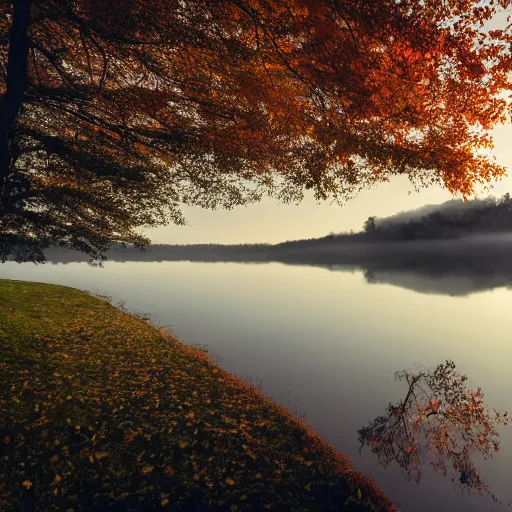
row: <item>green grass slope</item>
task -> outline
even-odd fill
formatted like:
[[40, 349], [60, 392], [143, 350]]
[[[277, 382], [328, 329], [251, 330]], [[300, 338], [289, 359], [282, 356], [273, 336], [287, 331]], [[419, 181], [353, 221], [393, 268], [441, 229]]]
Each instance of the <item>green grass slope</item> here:
[[251, 510], [304, 511], [355, 510], [397, 511], [387, 498], [372, 482], [351, 468], [350, 463], [284, 409], [241, 380], [221, 369], [204, 353], [184, 345], [145, 322], [83, 292], [60, 286], [0, 280], [0, 511], [134, 511], [157, 510], [188, 511], [217, 510], [236, 511]]

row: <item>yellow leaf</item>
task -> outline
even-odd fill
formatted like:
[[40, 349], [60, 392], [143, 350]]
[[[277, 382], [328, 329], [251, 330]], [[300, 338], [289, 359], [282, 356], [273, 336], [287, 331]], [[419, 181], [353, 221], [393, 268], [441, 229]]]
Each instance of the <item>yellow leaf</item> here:
[[226, 483], [226, 484], [230, 485], [234, 485], [235, 483], [235, 482], [232, 478], [228, 477], [228, 479], [227, 477], [225, 481]]
[[26, 480], [22, 482], [22, 484], [27, 490], [31, 488], [33, 484], [31, 481], [27, 480]]
[[163, 499], [161, 502], [161, 506], [166, 506], [169, 502], [169, 500], [167, 499]]

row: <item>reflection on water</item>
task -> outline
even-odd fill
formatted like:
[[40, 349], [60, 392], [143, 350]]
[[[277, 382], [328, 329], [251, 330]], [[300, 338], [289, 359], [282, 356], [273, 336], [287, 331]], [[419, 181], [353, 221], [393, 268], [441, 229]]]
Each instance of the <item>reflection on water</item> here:
[[404, 470], [405, 477], [419, 484], [423, 468], [428, 462], [432, 469], [444, 475], [455, 474], [451, 482], [457, 482], [462, 490], [488, 495], [495, 501], [500, 501], [482, 478], [474, 457], [479, 454], [485, 459], [493, 457], [493, 453], [500, 449], [498, 428], [499, 424], [508, 425], [508, 412], [489, 411], [483, 400], [484, 396], [480, 388], [473, 390], [466, 388], [467, 376], [457, 372], [453, 361], [448, 361], [432, 370], [421, 368], [416, 372], [405, 370], [395, 373], [395, 379], [406, 383], [405, 398], [396, 404], [389, 404], [385, 414], [377, 417], [358, 431], [361, 447], [368, 446], [385, 468], [394, 462]]
[[[462, 296], [495, 288], [512, 286], [512, 237], [483, 237], [433, 241], [332, 244], [313, 244], [298, 248], [281, 248], [277, 246], [153, 246], [147, 251], [115, 249], [108, 254], [108, 260], [120, 262], [148, 262], [179, 261], [252, 263], [279, 262], [296, 265], [305, 265], [324, 268], [333, 271], [349, 271], [362, 270], [369, 284], [386, 283], [414, 290], [418, 292]], [[45, 252], [50, 263], [67, 263], [86, 260], [86, 256], [70, 251], [54, 248]]]
[[[474, 246], [472, 263], [458, 273], [419, 265], [417, 261], [437, 261], [425, 247], [409, 246], [410, 256], [389, 254], [373, 260], [350, 261], [356, 254], [346, 254], [337, 262], [333, 255], [323, 255], [323, 261], [257, 264], [233, 263], [199, 263], [171, 261], [153, 262], [155, 254], [141, 253], [148, 261], [130, 261], [131, 254], [116, 255], [122, 261], [107, 261], [104, 268], [93, 268], [84, 263], [34, 265], [9, 263], [0, 266], [0, 277], [62, 284], [110, 295], [114, 303], [124, 300], [129, 310], [146, 311], [157, 325], [174, 325], [174, 334], [185, 343], [208, 345], [214, 357], [221, 356], [223, 368], [262, 384], [263, 391], [292, 410], [305, 413], [305, 421], [338, 449], [348, 455], [358, 469], [372, 476], [403, 512], [501, 512], [510, 509], [483, 496], [457, 493], [449, 479], [426, 467], [422, 472], [420, 484], [405, 480], [397, 464], [383, 469], [370, 449], [360, 452], [356, 431], [382, 412], [384, 404], [405, 399], [392, 377], [397, 368], [413, 368], [417, 362], [430, 369], [447, 359], [457, 361], [457, 369], [468, 375], [468, 389], [484, 388], [486, 403], [500, 410], [511, 410], [512, 371], [511, 318], [512, 292], [505, 287], [510, 284], [509, 257], [503, 252], [489, 253], [489, 260], [475, 258], [480, 249]], [[499, 425], [501, 448], [490, 461], [474, 455], [482, 479], [504, 503], [512, 497], [509, 477], [512, 467], [512, 429]], [[370, 284], [361, 269], [374, 269], [374, 284]], [[452, 246], [444, 246], [445, 255], [458, 249]], [[458, 290], [468, 294], [462, 299]], [[325, 271], [328, 265], [337, 271]], [[470, 283], [463, 287], [452, 283]], [[70, 261], [77, 255], [67, 255]]]

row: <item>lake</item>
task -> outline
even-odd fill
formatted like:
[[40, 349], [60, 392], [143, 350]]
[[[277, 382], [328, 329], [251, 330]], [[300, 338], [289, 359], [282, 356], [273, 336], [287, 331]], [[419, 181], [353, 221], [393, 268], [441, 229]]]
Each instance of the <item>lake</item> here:
[[[455, 361], [458, 370], [468, 375], [469, 388], [482, 387], [487, 405], [500, 410], [512, 410], [512, 345], [509, 340], [512, 324], [512, 290], [507, 287], [507, 279], [483, 281], [480, 275], [434, 275], [421, 273], [418, 269], [379, 269], [370, 273], [352, 266], [315, 266], [306, 264], [163, 261], [123, 262], [109, 261], [101, 269], [80, 262], [38, 265], [7, 263], [0, 266], [0, 278], [61, 284], [111, 296], [114, 303], [124, 301], [129, 311], [140, 310], [150, 314], [153, 323], [160, 326], [174, 325], [173, 335], [187, 344], [204, 344], [224, 368], [262, 386], [263, 391], [298, 415], [340, 451], [347, 454], [357, 469], [372, 476], [402, 511], [501, 511], [508, 507], [493, 502], [489, 496], [471, 496], [457, 489], [449, 476], [443, 476], [425, 468], [420, 484], [407, 481], [398, 467], [382, 468], [368, 448], [359, 451], [357, 430], [385, 411], [387, 404], [404, 398], [406, 387], [393, 379], [396, 370], [413, 369], [416, 363], [432, 368], [448, 359]], [[492, 460], [477, 461], [484, 479], [504, 504], [511, 500], [510, 475], [512, 468], [512, 426], [500, 427], [501, 449]]]

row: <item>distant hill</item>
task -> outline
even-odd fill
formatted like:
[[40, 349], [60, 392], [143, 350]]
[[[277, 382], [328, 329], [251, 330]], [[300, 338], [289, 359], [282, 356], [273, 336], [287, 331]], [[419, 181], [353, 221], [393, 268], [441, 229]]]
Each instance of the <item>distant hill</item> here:
[[402, 240], [458, 238], [473, 235], [512, 231], [512, 200], [508, 193], [501, 198], [489, 197], [484, 199], [465, 202], [461, 200], [451, 200], [439, 205], [426, 205], [415, 210], [404, 212], [385, 218], [370, 217], [365, 223], [364, 228], [365, 235], [374, 240]]
[[377, 218], [376, 221], [377, 225], [402, 224], [411, 220], [417, 220], [435, 212], [443, 212], [454, 211], [466, 208], [472, 208], [477, 207], [478, 201], [471, 201], [465, 202], [458, 199], [452, 199], [440, 204], [428, 204], [412, 210], [403, 211], [390, 216], [382, 218]]
[[474, 235], [488, 235], [496, 233], [512, 232], [512, 198], [507, 194], [501, 198], [490, 197], [483, 199], [477, 199], [465, 202], [457, 199], [450, 200], [440, 204], [429, 204], [413, 210], [398, 213], [391, 216], [380, 218], [373, 216], [369, 217], [360, 232], [331, 234], [320, 238], [288, 241], [277, 244], [271, 247], [279, 249], [315, 247], [321, 244], [346, 243], [368, 241], [400, 241], [445, 239], [466, 237]]
[[[422, 293], [439, 293], [453, 295], [462, 295], [502, 287], [512, 287], [512, 200], [508, 194], [500, 199], [494, 198], [465, 202], [454, 200], [437, 205], [427, 205], [421, 208], [382, 219], [371, 217], [374, 221], [365, 223], [366, 229], [358, 233], [332, 234], [316, 239], [288, 241], [278, 244], [250, 244], [228, 245], [215, 244], [171, 245], [156, 244], [143, 251], [130, 247], [125, 248], [116, 243], [107, 254], [108, 261], [127, 262], [153, 262], [176, 261], [265, 263], [276, 262], [298, 265], [309, 265], [336, 270], [362, 270], [368, 282], [389, 284], [415, 290]], [[54, 247], [45, 251], [46, 259], [53, 264], [87, 261], [87, 255]]]
[[[132, 247], [123, 248], [120, 244], [115, 244], [107, 254], [108, 260], [121, 261], [240, 261], [263, 262], [271, 261], [325, 263], [346, 263], [355, 264], [392, 254], [394, 259], [398, 254], [417, 257], [427, 248], [433, 255], [444, 252], [442, 241], [477, 238], [475, 246], [471, 245], [471, 251], [478, 245], [484, 253], [496, 245], [501, 253], [505, 241], [508, 255], [512, 240], [512, 200], [507, 193], [502, 199], [490, 198], [465, 202], [453, 200], [437, 205], [428, 205], [408, 212], [404, 212], [385, 218], [370, 217], [365, 224], [365, 229], [357, 233], [331, 234], [321, 238], [289, 241], [273, 245], [267, 244], [250, 244], [228, 245], [215, 244], [169, 245], [156, 244], [142, 252]], [[57, 262], [87, 261], [87, 255], [50, 247], [45, 253], [48, 261]], [[405, 242], [429, 242], [427, 246], [406, 243]]]
[[[155, 245], [145, 251], [129, 248], [114, 247], [108, 254], [108, 261], [119, 262], [164, 262], [168, 261], [262, 263], [277, 262], [290, 265], [305, 265], [325, 268], [334, 271], [363, 271], [368, 283], [385, 283], [425, 293], [437, 293], [458, 296], [501, 287], [512, 287], [512, 234], [497, 233], [489, 235], [476, 235], [459, 239], [396, 241], [376, 241], [363, 237], [361, 242], [348, 242], [333, 238], [328, 241], [303, 241], [289, 246], [245, 245], [234, 246], [212, 245], [191, 245], [187, 246]], [[52, 264], [64, 264], [87, 261], [87, 255], [55, 247], [46, 251], [47, 260]]]

